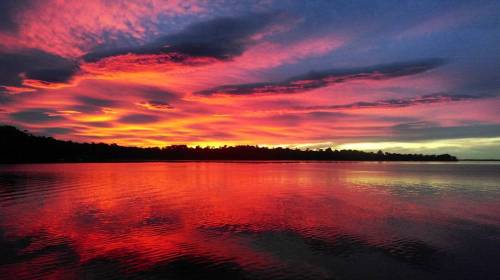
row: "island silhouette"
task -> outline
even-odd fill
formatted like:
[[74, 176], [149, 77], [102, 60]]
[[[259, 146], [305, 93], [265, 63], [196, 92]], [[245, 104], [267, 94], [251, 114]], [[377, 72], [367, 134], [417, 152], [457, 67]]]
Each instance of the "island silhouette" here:
[[185, 145], [173, 145], [162, 147], [152, 147], [148, 148], [121, 146], [116, 144], [94, 143], [80, 143], [69, 141], [58, 140], [51, 137], [37, 136], [12, 126], [0, 126], [0, 163], [76, 162], [115, 162], [138, 161], [162, 161], [185, 160], [249, 160], [253, 161], [268, 160], [281, 160], [322, 161], [457, 161], [457, 158], [448, 154], [435, 155], [390, 153], [381, 151], [375, 152], [367, 152], [355, 150], [334, 150], [330, 148], [314, 150], [306, 150], [278, 147], [272, 148], [247, 145], [215, 147], [189, 147]]

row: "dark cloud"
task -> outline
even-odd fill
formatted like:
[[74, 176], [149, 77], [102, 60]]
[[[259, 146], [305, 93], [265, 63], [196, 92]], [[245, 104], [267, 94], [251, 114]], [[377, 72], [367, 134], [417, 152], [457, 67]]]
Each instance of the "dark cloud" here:
[[197, 92], [196, 94], [208, 96], [216, 94], [239, 95], [266, 94], [293, 93], [297, 93], [324, 87], [334, 84], [363, 79], [374, 80], [381, 80], [417, 74], [433, 69], [442, 65], [446, 62], [444, 59], [436, 58], [387, 64], [381, 64], [363, 68], [341, 69], [335, 69], [320, 71], [314, 71], [307, 74], [293, 77], [281, 82], [271, 82], [247, 84], [225, 85]]
[[153, 100], [155, 100], [159, 102], [170, 102], [179, 98], [178, 97], [177, 95], [169, 91], [160, 88], [145, 86], [136, 86], [132, 88], [137, 91], [138, 91], [140, 96], [146, 99]]
[[143, 107], [155, 110], [171, 110], [175, 107], [170, 103], [176, 101], [180, 98], [175, 94], [166, 90], [152, 87], [138, 87], [139, 92], [138, 95], [146, 100], [139, 102], [139, 104]]
[[70, 134], [75, 132], [75, 130], [74, 129], [66, 128], [52, 127], [50, 128], [45, 128], [43, 131], [44, 134], [51, 135], [55, 135]]
[[110, 99], [96, 98], [88, 96], [76, 96], [74, 99], [80, 104], [70, 106], [70, 107], [64, 109], [69, 110], [78, 111], [78, 112], [91, 114], [100, 113], [103, 111], [103, 108], [113, 108], [119, 106], [119, 102], [115, 100]]
[[336, 112], [329, 112], [319, 111], [315, 111], [307, 114], [311, 119], [316, 120], [325, 119], [338, 118], [350, 116], [347, 114]]
[[123, 123], [134, 124], [142, 124], [153, 123], [159, 121], [160, 119], [159, 117], [154, 115], [140, 114], [132, 114], [123, 117], [119, 119], [119, 122]]
[[443, 127], [431, 122], [413, 122], [411, 123], [404, 123], [393, 126], [392, 129], [395, 133], [396, 137], [401, 140], [424, 140], [443, 139], [466, 138], [491, 137], [500, 137], [500, 124], [485, 124], [467, 125]]
[[415, 97], [395, 99], [389, 99], [370, 102], [358, 102], [338, 105], [320, 106], [294, 107], [295, 110], [334, 110], [353, 109], [376, 108], [391, 108], [406, 107], [418, 105], [440, 103], [481, 99], [494, 97], [494, 95], [455, 95], [443, 93], [435, 93], [437, 94], [432, 94]]
[[111, 122], [99, 121], [97, 122], [86, 122], [82, 124], [84, 124], [92, 127], [109, 128], [114, 127], [114, 126]]
[[37, 108], [39, 109], [32, 109], [16, 112], [9, 115], [12, 120], [28, 123], [42, 123], [54, 121], [61, 120], [64, 118], [62, 117], [57, 115], [53, 115], [51, 114], [51, 110], [49, 109]]
[[18, 26], [17, 15], [24, 9], [25, 9], [31, 5], [32, 1], [28, 0], [2, 0], [0, 3], [0, 31], [12, 32], [16, 32], [18, 30]]
[[80, 96], [75, 98], [84, 105], [90, 106], [101, 107], [111, 107], [116, 106], [118, 102], [114, 101], [116, 100], [106, 99], [97, 98], [86, 96]]
[[68, 81], [76, 72], [78, 67], [75, 65], [68, 65], [68, 67], [64, 67], [51, 69], [48, 68], [44, 69], [36, 69], [26, 72], [26, 78], [38, 80], [49, 83], [64, 83]]
[[0, 86], [0, 104], [4, 105], [12, 101], [12, 97], [9, 93], [8, 95], [8, 90], [3, 87]]
[[98, 106], [90, 105], [74, 105], [64, 109], [67, 109], [65, 110], [78, 111], [76, 112], [91, 114], [102, 113], [102, 108]]
[[43, 82], [52, 83], [68, 82], [71, 78], [79, 69], [78, 65], [74, 62], [59, 56], [35, 49], [24, 49], [17, 52], [10, 52], [0, 51], [0, 86], [21, 86], [24, 78], [39, 80]]
[[297, 126], [301, 124], [319, 122], [327, 120], [329, 124], [343, 120], [351, 115], [340, 112], [312, 111], [311, 112], [302, 113], [291, 112], [285, 113], [281, 112], [277, 114], [258, 116], [251, 116], [252, 121], [256, 121], [260, 124], [264, 124], [275, 125], [286, 127], [289, 129], [299, 128]]
[[84, 56], [84, 60], [90, 62], [95, 62], [101, 59], [108, 57], [127, 54], [171, 54], [171, 61], [181, 63], [186, 62], [192, 57], [204, 57], [213, 58], [221, 60], [227, 60], [239, 55], [253, 42], [252, 36], [261, 31], [277, 20], [280, 15], [275, 13], [268, 13], [266, 14], [255, 14], [239, 17], [231, 17], [217, 18], [206, 21], [193, 24], [189, 26], [179, 33], [162, 37], [150, 43], [138, 47], [97, 51], [89, 53]]

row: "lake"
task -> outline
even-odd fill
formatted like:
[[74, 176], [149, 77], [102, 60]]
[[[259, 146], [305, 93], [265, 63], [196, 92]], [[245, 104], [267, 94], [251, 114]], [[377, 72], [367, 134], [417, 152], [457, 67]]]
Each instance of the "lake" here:
[[426, 163], [332, 162], [172, 162], [168, 163], [121, 163], [0, 165], [0, 279], [499, 279], [500, 271], [500, 164], [483, 162]]

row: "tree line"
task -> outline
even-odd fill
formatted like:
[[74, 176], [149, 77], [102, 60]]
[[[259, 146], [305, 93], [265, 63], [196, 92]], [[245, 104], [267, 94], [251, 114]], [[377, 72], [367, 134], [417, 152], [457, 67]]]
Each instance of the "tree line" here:
[[141, 161], [195, 160], [297, 160], [338, 161], [456, 161], [457, 158], [448, 154], [434, 155], [389, 153], [380, 151], [376, 152], [366, 152], [354, 150], [332, 150], [331, 148], [315, 150], [306, 150], [276, 147], [272, 148], [247, 145], [237, 146], [209, 147], [189, 147], [185, 145], [174, 145], [163, 147], [142, 148], [138, 147], [126, 147], [115, 144], [95, 143], [81, 143], [58, 140], [51, 137], [36, 136], [11, 126], [0, 126], [0, 163], [7, 163], [65, 162], [108, 162]]

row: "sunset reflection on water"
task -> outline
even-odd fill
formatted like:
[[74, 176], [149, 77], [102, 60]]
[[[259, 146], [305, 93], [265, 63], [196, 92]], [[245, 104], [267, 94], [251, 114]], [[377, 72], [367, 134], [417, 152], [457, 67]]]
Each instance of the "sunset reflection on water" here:
[[500, 223], [500, 164], [358, 163], [275, 162], [271, 163], [239, 162], [175, 162], [170, 163], [70, 164], [5, 165], [0, 167], [0, 272], [7, 279], [45, 278], [50, 279], [86, 278], [91, 279], [117, 278], [158, 279], [342, 279], [378, 279], [390, 277], [397, 279], [427, 279], [431, 278], [488, 279], [498, 274]]

